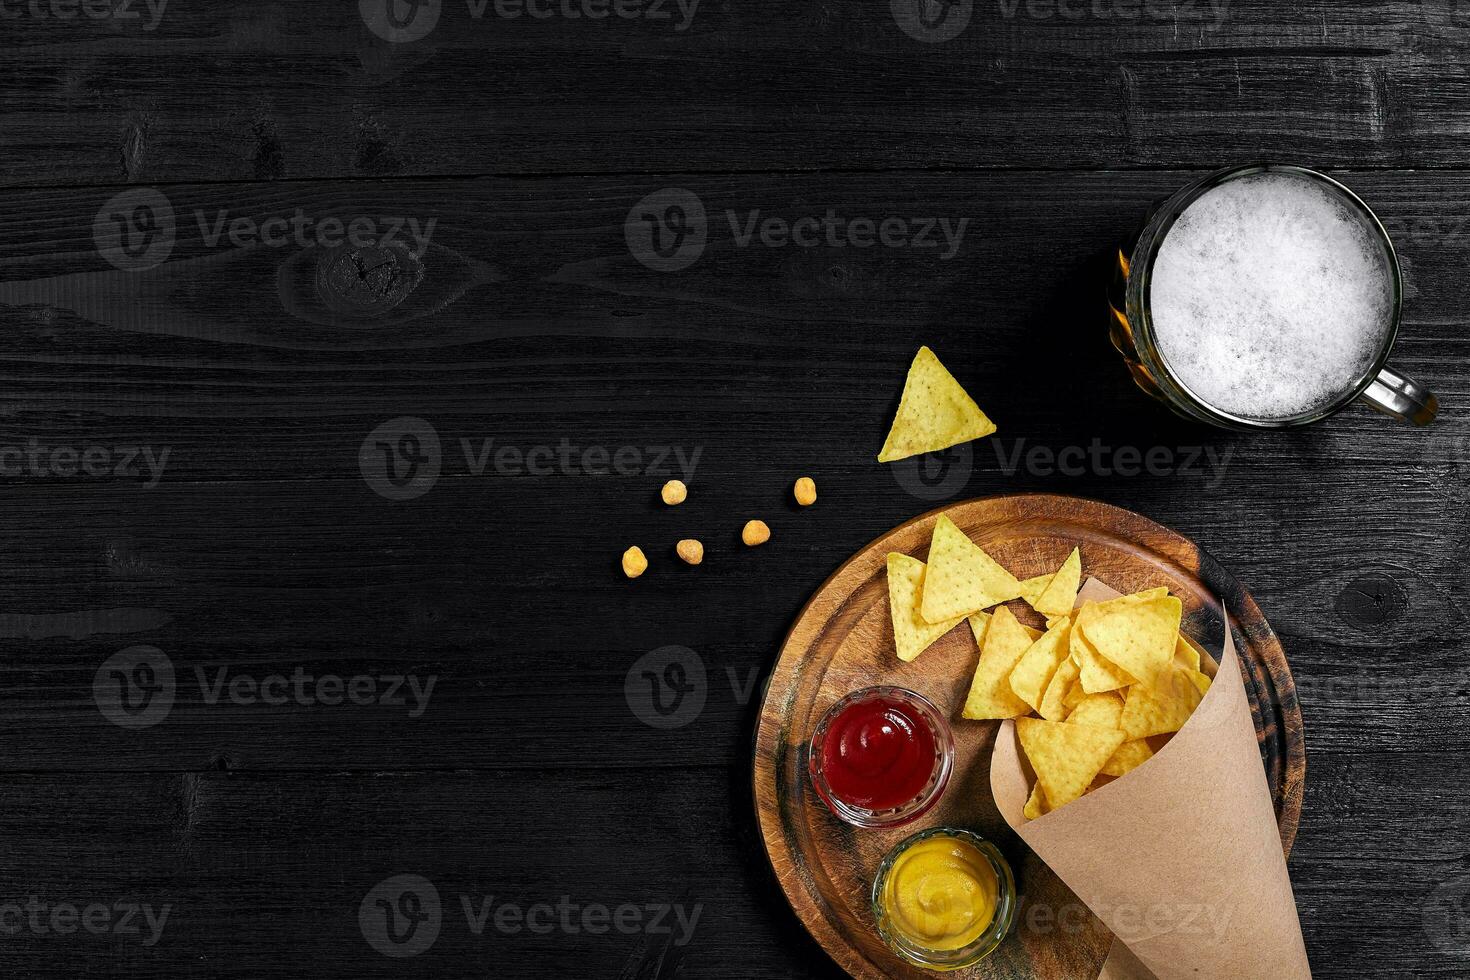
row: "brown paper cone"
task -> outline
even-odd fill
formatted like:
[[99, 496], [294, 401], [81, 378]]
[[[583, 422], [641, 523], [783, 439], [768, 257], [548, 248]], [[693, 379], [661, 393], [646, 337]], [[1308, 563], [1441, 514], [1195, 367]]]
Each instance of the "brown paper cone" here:
[[[1011, 720], [1002, 724], [992, 753], [991, 784], [995, 802], [1009, 825], [1115, 935], [1117, 941], [1101, 975], [1108, 980], [1296, 980], [1311, 975], [1253, 722], [1227, 624], [1225, 646], [1214, 683], [1188, 722], [1157, 755], [1134, 771], [1034, 821], [1021, 816], [1031, 785]], [[1079, 595], [1079, 603], [1119, 594], [1091, 580]]]

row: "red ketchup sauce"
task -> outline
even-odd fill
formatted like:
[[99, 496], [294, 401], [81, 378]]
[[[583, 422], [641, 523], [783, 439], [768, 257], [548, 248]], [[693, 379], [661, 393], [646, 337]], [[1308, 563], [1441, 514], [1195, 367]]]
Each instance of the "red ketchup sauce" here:
[[822, 770], [833, 795], [850, 806], [871, 810], [887, 810], [910, 802], [924, 790], [935, 768], [936, 740], [929, 726], [906, 704], [879, 698], [855, 702], [831, 720], [822, 749]]

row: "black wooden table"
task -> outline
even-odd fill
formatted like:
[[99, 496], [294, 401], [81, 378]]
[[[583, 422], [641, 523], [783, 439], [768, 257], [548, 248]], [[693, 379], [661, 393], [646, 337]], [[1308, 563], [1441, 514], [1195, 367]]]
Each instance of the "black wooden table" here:
[[[1090, 496], [1137, 510], [1196, 539], [1251, 589], [1286, 644], [1301, 696], [1309, 752], [1305, 812], [1291, 868], [1317, 977], [1462, 977], [1470, 973], [1470, 708], [1464, 654], [1470, 451], [1466, 252], [1470, 226], [1470, 12], [1456, 1], [1056, 0], [792, 3], [781, 0], [339, 0], [0, 0], [0, 320], [5, 332], [0, 430], [1, 567], [0, 973], [8, 977], [829, 977], [839, 972], [798, 925], [769, 874], [750, 810], [750, 742], [762, 675], [802, 601], [849, 553], [917, 512], [977, 495], [1042, 490]], [[1110, 253], [1152, 203], [1205, 170], [1259, 158], [1325, 167], [1361, 193], [1396, 234], [1409, 289], [1396, 362], [1440, 393], [1439, 424], [1417, 431], [1355, 408], [1305, 432], [1245, 436], [1188, 426], [1136, 392], [1103, 335], [1102, 286]], [[930, 344], [1001, 426], [999, 435], [925, 468], [874, 463], [910, 357]], [[647, 681], [670, 659], [686, 668], [683, 707]], [[652, 563], [636, 583], [620, 575], [617, 556], [636, 542]], [[809, 511], [790, 504], [790, 482], [805, 473], [822, 495]], [[752, 516], [771, 524], [771, 543], [746, 550], [737, 535]], [[659, 485], [682, 475], [692, 492], [675, 511], [657, 502]], [[682, 536], [706, 542], [705, 564], [688, 568], [671, 552]], [[1067, 446], [1087, 449], [1085, 466], [1055, 466]], [[644, 214], [668, 219], [655, 249]]]

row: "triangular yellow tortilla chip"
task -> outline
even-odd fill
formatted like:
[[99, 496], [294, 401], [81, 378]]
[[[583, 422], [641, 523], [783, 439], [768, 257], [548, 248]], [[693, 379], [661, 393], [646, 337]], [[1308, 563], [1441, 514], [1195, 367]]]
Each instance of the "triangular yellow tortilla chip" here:
[[977, 647], [983, 649], [985, 636], [991, 617], [991, 613], [979, 612], [970, 615], [968, 619]]
[[1015, 598], [1019, 595], [1019, 581], [978, 546], [946, 516], [941, 515], [936, 522], [931, 540], [927, 573], [924, 581], [920, 613], [928, 622], [942, 622], [957, 616], [963, 616]]
[[1184, 671], [1172, 668], [1157, 685], [1139, 684], [1130, 687], [1120, 724], [1129, 741], [1177, 731], [1185, 724], [1203, 697], [1196, 684]]
[[1059, 722], [1064, 720], [1067, 710], [1063, 700], [1072, 689], [1080, 674], [1080, 669], [1070, 657], [1063, 658], [1048, 685], [1037, 711], [1044, 719]]
[[1062, 702], [1065, 712], [1069, 713], [1089, 695], [1082, 683], [1079, 677], [1065, 694]]
[[960, 622], [965, 617], [959, 616], [945, 622], [931, 623], [921, 618], [918, 608], [926, 571], [925, 564], [917, 559], [898, 553], [890, 553], [887, 557], [887, 577], [891, 616], [898, 659], [904, 662], [911, 662], [933, 643]]
[[1055, 576], [1055, 573], [1048, 573], [1020, 581], [1020, 596], [1034, 609], [1037, 601]]
[[1050, 580], [1045, 589], [1031, 605], [1037, 612], [1047, 616], [1060, 616], [1068, 614], [1074, 606], [1081, 579], [1080, 549], [1074, 548], [1061, 567]]
[[910, 367], [896, 415], [878, 458], [878, 462], [890, 462], [923, 453], [932, 452], [988, 435], [996, 431], [996, 427], [926, 345], [918, 350]]
[[1195, 686], [1202, 698], [1208, 691], [1211, 684], [1211, 678], [1199, 671], [1186, 669], [1183, 672]]
[[1176, 638], [1175, 655], [1176, 664], [1194, 671], [1200, 671], [1202, 663], [1200, 649], [1181, 633]]
[[1182, 614], [1182, 604], [1179, 598], [1165, 595], [1156, 599], [1103, 610], [1101, 605], [1084, 627], [1086, 639], [1101, 656], [1143, 682], [1154, 684], [1172, 667]]
[[1106, 692], [1087, 695], [1067, 715], [1066, 722], [1070, 724], [1088, 724], [1113, 730], [1120, 730], [1120, 721], [1124, 706], [1123, 697], [1115, 692]]
[[1028, 820], [1035, 820], [1049, 811], [1046, 805], [1046, 799], [1039, 780], [1034, 786], [1026, 804], [1023, 809], [1023, 816]]
[[1096, 693], [1123, 688], [1136, 683], [1137, 679], [1126, 671], [1102, 657], [1087, 639], [1086, 629], [1102, 604], [1087, 603], [1076, 615], [1070, 637], [1070, 653], [1081, 669], [1080, 676], [1083, 690], [1087, 693]]
[[1125, 741], [1104, 766], [1101, 770], [1103, 774], [1116, 777], [1123, 776], [1155, 755], [1146, 740]]
[[1013, 692], [1035, 710], [1040, 708], [1045, 691], [1061, 662], [1068, 658], [1070, 623], [1064, 621], [1058, 627], [1049, 630], [1033, 643], [1025, 652], [1010, 675], [1009, 683]]
[[1010, 675], [1020, 658], [1038, 637], [1038, 632], [1018, 622], [1007, 608], [1001, 607], [992, 615], [962, 714], [965, 719], [1000, 719], [1018, 717], [1027, 713], [1030, 707], [1012, 692], [1009, 682]]
[[1124, 741], [1124, 733], [1093, 726], [1051, 722], [1033, 718], [1018, 718], [1016, 722], [1016, 732], [1028, 759], [1044, 791], [1048, 805], [1055, 810], [1080, 797]]

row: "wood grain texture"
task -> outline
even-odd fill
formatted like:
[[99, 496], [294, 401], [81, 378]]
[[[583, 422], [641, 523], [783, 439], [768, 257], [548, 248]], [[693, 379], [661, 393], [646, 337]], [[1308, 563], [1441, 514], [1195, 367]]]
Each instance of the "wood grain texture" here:
[[[998, 844], [1015, 870], [1023, 915], [1008, 939], [986, 960], [956, 976], [999, 979], [1095, 976], [1108, 952], [1111, 936], [1088, 912], [1068, 930], [1037, 927], [1034, 908], [1051, 909], [1061, 922], [1063, 908], [1080, 913], [1083, 905], [1011, 832], [990, 801], [988, 761], [997, 725], [964, 721], [959, 717], [977, 654], [968, 625], [961, 623], [911, 664], [898, 663], [893, 653], [885, 570], [889, 552], [925, 556], [937, 513], [902, 524], [853, 556], [813, 595], [781, 648], [761, 709], [753, 771], [756, 810], [768, 855], [790, 903], [824, 948], [856, 978], [925, 977], [883, 947], [867, 905], [875, 869], [894, 844], [914, 831], [940, 825], [972, 829]], [[954, 505], [942, 512], [1013, 574], [1022, 579], [1056, 569], [1074, 546], [1082, 549], [1083, 573], [1129, 593], [1163, 585], [1184, 601], [1184, 630], [1214, 650], [1221, 647], [1220, 602], [1228, 608], [1285, 849], [1289, 854], [1299, 823], [1306, 772], [1305, 736], [1286, 653], [1247, 593], [1191, 542], [1135, 514], [1087, 500], [1047, 495], [986, 497]], [[805, 773], [805, 748], [820, 718], [841, 696], [872, 684], [892, 684], [920, 692], [952, 721], [956, 746], [954, 778], [935, 809], [907, 827], [889, 831], [859, 831], [836, 820], [816, 796]], [[1039, 628], [1042, 619], [1023, 606], [1019, 614]]]
[[[391, 46], [368, 31], [351, 3], [172, 1], [154, 31], [126, 19], [56, 18], [4, 3], [0, 130], [0, 639], [0, 902], [149, 900], [178, 906], [162, 943], [21, 929], [0, 941], [0, 972], [12, 977], [613, 976], [623, 980], [842, 976], [784, 905], [751, 817], [750, 746], [761, 682], [802, 603], [847, 553], [944, 500], [1041, 490], [1097, 497], [1180, 529], [1248, 585], [1289, 651], [1314, 762], [1291, 868], [1316, 977], [1463, 978], [1469, 953], [1446, 904], [1470, 871], [1462, 761], [1470, 746], [1464, 655], [1470, 454], [1464, 255], [1470, 211], [1465, 88], [1470, 25], [1455, 2], [1232, 2], [1217, 31], [1193, 7], [1130, 20], [979, 3], [955, 40], [926, 45], [899, 31], [887, 4], [702, 3], [686, 32], [653, 20], [473, 17], [458, 3], [425, 41]], [[1409, 432], [1356, 409], [1308, 432], [1248, 437], [1193, 429], [1134, 393], [1101, 330], [1105, 256], [1157, 199], [1211, 168], [1257, 156], [1332, 166], [1384, 216], [1406, 262], [1406, 320], [1394, 360], [1437, 389], [1446, 408], [1435, 429]], [[461, 896], [707, 904], [688, 948], [633, 934], [474, 935], [459, 924], [419, 958], [387, 959], [368, 947], [355, 921], [365, 888], [395, 872], [426, 875], [454, 908]], [[1002, 426], [995, 439], [903, 469], [872, 463], [913, 349], [928, 342]], [[846, 218], [970, 219], [960, 249], [739, 246], [726, 212], [795, 221], [832, 210]], [[217, 220], [291, 218], [299, 208], [313, 223], [357, 217], [438, 219], [420, 268], [379, 251], [206, 242]], [[315, 675], [436, 678], [423, 716], [388, 706], [247, 703], [205, 696], [219, 671], [258, 680], [302, 670]], [[630, 256], [623, 227], [637, 201], [671, 186], [694, 190], [711, 216], [706, 251], [682, 272], [658, 273]], [[432, 423], [444, 448], [444, 471], [425, 497], [391, 502], [365, 483], [358, 458], [374, 427], [404, 414]], [[168, 717], [144, 730], [110, 725], [93, 698], [98, 667], [135, 644], [165, 652], [180, 682]], [[121, 273], [99, 255], [92, 225], [116, 192], [149, 187], [164, 193], [178, 223], [166, 263]], [[672, 645], [704, 667], [704, 706], [682, 728], [656, 728], [638, 715], [641, 658]], [[86, 476], [10, 464], [35, 445], [105, 453], [106, 470]], [[111, 466], [141, 447], [168, 454], [160, 479]], [[636, 584], [619, 577], [616, 555], [638, 542], [653, 564]], [[1168, 450], [1168, 467], [1119, 473], [1119, 451]], [[654, 494], [669, 476], [690, 475], [690, 501], [670, 513]], [[775, 532], [762, 550], [737, 544], [739, 524], [759, 515]], [[797, 474], [816, 477], [822, 499], [799, 512], [787, 492]], [[706, 564], [689, 570], [670, 551], [689, 534], [706, 540]], [[527, 456], [566, 443], [573, 462], [532, 473]], [[521, 462], [473, 470], [489, 438]], [[623, 449], [638, 453], [617, 470], [582, 463]], [[1057, 454], [1097, 446], [1079, 469], [1058, 470]]]
[[1455, 0], [1392, 0], [1370, 4], [1256, 1], [1000, 0], [954, 5], [946, 22], [963, 28], [951, 41], [927, 44], [901, 29], [889, 3], [786, 4], [647, 0], [619, 5], [640, 15], [587, 19], [583, 0], [445, 0], [434, 31], [414, 43], [390, 44], [368, 29], [355, 3], [167, 3], [157, 22], [140, 0], [131, 19], [23, 15], [6, 18], [7, 62], [15, 79], [0, 99], [8, 123], [0, 174], [11, 185], [621, 171], [1214, 165], [1225, 160], [1275, 153], [1335, 165], [1444, 166], [1470, 163], [1463, 141], [1470, 21]]

